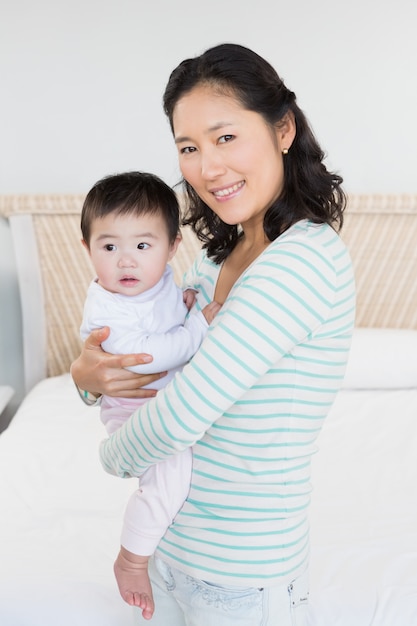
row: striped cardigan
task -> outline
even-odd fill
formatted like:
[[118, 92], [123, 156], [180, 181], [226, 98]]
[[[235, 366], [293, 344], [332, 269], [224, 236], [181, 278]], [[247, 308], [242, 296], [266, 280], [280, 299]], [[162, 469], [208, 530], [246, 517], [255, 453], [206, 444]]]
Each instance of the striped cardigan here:
[[[159, 556], [176, 567], [198, 578], [222, 585], [269, 586], [288, 582], [302, 573], [308, 565], [309, 541], [308, 510], [310, 498], [310, 461], [317, 448], [316, 439], [343, 380], [354, 322], [355, 294], [351, 260], [344, 244], [332, 228], [303, 220], [294, 225], [272, 243], [239, 278], [194, 358], [157, 397], [138, 410], [123, 427], [102, 444], [100, 453], [105, 470], [120, 476], [139, 475], [150, 465], [191, 445], [193, 450], [193, 472], [188, 498], [158, 547]], [[186, 285], [199, 289], [198, 306], [202, 307], [212, 299], [220, 267], [208, 259], [203, 250], [185, 278]]]

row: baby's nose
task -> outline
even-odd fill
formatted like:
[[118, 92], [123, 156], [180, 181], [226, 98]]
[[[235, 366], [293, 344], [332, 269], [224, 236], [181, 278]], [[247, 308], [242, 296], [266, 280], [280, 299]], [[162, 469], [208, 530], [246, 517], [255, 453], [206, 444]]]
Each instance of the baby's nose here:
[[119, 267], [135, 267], [136, 265], [135, 259], [134, 259], [133, 255], [125, 254], [123, 254], [120, 258], [118, 264]]

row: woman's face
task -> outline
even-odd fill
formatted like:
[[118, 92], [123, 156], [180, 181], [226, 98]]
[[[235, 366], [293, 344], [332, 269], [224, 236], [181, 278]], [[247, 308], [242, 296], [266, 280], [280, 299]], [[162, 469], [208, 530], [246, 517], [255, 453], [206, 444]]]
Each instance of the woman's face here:
[[282, 191], [284, 175], [282, 149], [290, 147], [295, 134], [295, 126], [291, 117], [278, 128], [273, 130], [259, 113], [247, 110], [232, 96], [223, 95], [208, 85], [199, 85], [180, 99], [174, 108], [173, 119], [174, 138], [178, 149], [180, 168], [183, 176], [205, 203], [226, 223], [231, 225], [238, 224], [245, 226], [262, 224], [265, 212]]

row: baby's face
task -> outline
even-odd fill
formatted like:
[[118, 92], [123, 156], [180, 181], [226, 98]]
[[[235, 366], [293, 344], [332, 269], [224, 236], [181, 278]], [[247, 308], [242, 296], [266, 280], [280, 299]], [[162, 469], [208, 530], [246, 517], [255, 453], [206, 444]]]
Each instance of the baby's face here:
[[175, 254], [179, 242], [178, 238], [172, 245], [169, 240], [167, 229], [164, 219], [158, 214], [145, 214], [140, 216], [130, 215], [118, 215], [110, 214], [96, 221], [92, 224], [89, 253], [97, 275], [99, 284], [108, 291], [128, 295], [138, 295], [153, 287], [161, 278], [168, 262]]

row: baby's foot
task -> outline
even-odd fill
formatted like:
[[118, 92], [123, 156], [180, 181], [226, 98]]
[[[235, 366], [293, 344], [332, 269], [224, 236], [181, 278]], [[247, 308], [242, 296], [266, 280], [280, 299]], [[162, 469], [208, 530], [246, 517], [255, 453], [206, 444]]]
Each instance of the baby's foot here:
[[120, 593], [124, 601], [131, 605], [142, 609], [142, 615], [144, 619], [151, 619], [154, 612], [154, 603], [151, 585], [148, 573], [148, 557], [133, 554], [122, 547], [114, 564], [114, 571]]

